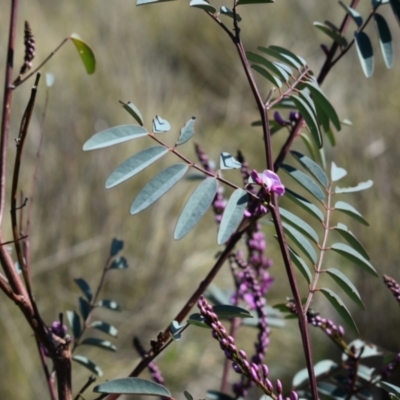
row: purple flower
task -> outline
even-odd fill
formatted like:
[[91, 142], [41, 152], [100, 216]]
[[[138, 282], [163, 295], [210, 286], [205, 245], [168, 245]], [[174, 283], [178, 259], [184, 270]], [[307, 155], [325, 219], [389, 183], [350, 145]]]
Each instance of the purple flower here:
[[275, 172], [268, 170], [264, 170], [262, 174], [258, 173], [255, 169], [251, 172], [251, 176], [254, 182], [259, 185], [264, 187], [268, 193], [275, 193], [281, 196], [285, 193], [285, 188], [281, 182], [279, 176]]

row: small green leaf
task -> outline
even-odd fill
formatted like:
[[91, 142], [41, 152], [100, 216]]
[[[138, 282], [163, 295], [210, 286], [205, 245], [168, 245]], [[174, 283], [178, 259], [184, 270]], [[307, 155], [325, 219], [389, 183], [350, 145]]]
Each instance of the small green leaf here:
[[270, 73], [270, 72], [263, 68], [257, 65], [252, 64], [251, 67], [253, 69], [265, 78], [275, 86], [279, 88], [282, 87], [282, 82], [276, 77]]
[[287, 82], [289, 78], [289, 76], [286, 71], [279, 66], [272, 62], [268, 60], [264, 57], [258, 54], [248, 51], [247, 50], [246, 55], [248, 61], [257, 63], [262, 65], [277, 75], [285, 82]]
[[67, 314], [67, 318], [71, 327], [74, 338], [78, 338], [80, 335], [82, 330], [81, 321], [79, 315], [74, 311], [67, 311], [66, 314]]
[[89, 303], [83, 297], [79, 297], [79, 305], [81, 316], [85, 322], [91, 310], [91, 307]]
[[89, 302], [91, 301], [93, 296], [92, 293], [91, 289], [89, 285], [85, 280], [81, 278], [76, 278], [78, 279], [74, 279], [75, 282], [81, 290], [86, 297]]
[[234, 169], [238, 169], [242, 167], [242, 164], [233, 157], [230, 153], [226, 152], [222, 152], [220, 155], [220, 168], [221, 170]]
[[299, 195], [291, 190], [287, 188], [285, 188], [285, 197], [293, 201], [303, 209], [311, 215], [315, 217], [320, 221], [323, 222], [324, 220], [324, 216], [321, 210], [315, 205], [303, 197]]
[[361, 31], [359, 32], [355, 32], [354, 36], [355, 40], [356, 47], [362, 69], [366, 77], [368, 78], [372, 76], [374, 68], [374, 61], [372, 45], [370, 40], [368, 36], [365, 32]]
[[198, 327], [210, 329], [210, 327], [204, 322], [204, 318], [201, 314], [197, 313], [193, 313], [195, 314], [190, 315], [187, 321], [188, 324], [198, 326]]
[[281, 168], [291, 176], [295, 180], [315, 197], [323, 203], [325, 198], [325, 195], [321, 188], [310, 178], [307, 175], [291, 166], [286, 164], [280, 164]]
[[185, 206], [179, 218], [175, 229], [174, 236], [175, 240], [179, 240], [189, 233], [191, 229], [195, 226], [210, 207], [217, 191], [218, 183], [216, 179], [210, 176], [201, 183], [190, 197]]
[[269, 46], [269, 49], [274, 50], [278, 52], [283, 55], [285, 55], [291, 58], [296, 60], [301, 66], [306, 66], [307, 64], [305, 60], [302, 57], [295, 54], [289, 50], [285, 48], [278, 46], [273, 45]]
[[88, 345], [97, 347], [110, 351], [114, 352], [117, 350], [115, 346], [109, 341], [98, 338], [85, 338], [81, 343], [81, 345]]
[[262, 47], [258, 47], [258, 50], [267, 54], [283, 62], [288, 64], [297, 69], [301, 69], [302, 65], [293, 54], [292, 52], [290, 56], [287, 51], [283, 52], [276, 49], [283, 49], [278, 47], [271, 46], [268, 48]]
[[148, 135], [148, 133], [145, 128], [138, 125], [120, 125], [97, 133], [91, 137], [88, 141], [86, 141], [83, 147], [83, 150], [86, 151], [98, 149], [111, 146], [117, 144]]
[[384, 381], [380, 381], [382, 382], [379, 382], [379, 386], [389, 393], [392, 393], [398, 396], [400, 396], [400, 387]]
[[111, 245], [110, 252], [110, 257], [114, 257], [115, 256], [123, 249], [124, 245], [124, 241], [116, 238], [113, 238]]
[[392, 68], [393, 64], [393, 45], [391, 33], [388, 25], [385, 19], [379, 14], [375, 12], [374, 17], [379, 37], [379, 42], [382, 54], [385, 64], [388, 69]]
[[212, 390], [208, 390], [207, 393], [207, 397], [211, 400], [234, 400], [235, 398], [226, 394], [222, 392]]
[[334, 268], [330, 268], [325, 271], [335, 280], [335, 281], [343, 290], [361, 309], [365, 310], [365, 307], [363, 303], [360, 295], [356, 288], [350, 280], [340, 271]]
[[[333, 360], [323, 360], [318, 362], [314, 366], [314, 371], [317, 378], [324, 375], [328, 375], [339, 366]], [[308, 380], [308, 372], [307, 368], [305, 368], [297, 372], [292, 381], [292, 387], [296, 388], [304, 383]]]
[[339, 4], [346, 10], [347, 14], [351, 17], [358, 27], [361, 27], [363, 23], [363, 19], [361, 15], [354, 9], [346, 5], [341, 1], [339, 1]]
[[310, 270], [307, 265], [301, 257], [289, 246], [289, 249], [292, 262], [294, 263], [306, 280], [307, 280], [308, 284], [311, 284], [312, 278], [312, 276]]
[[290, 95], [290, 96], [294, 103], [306, 122], [309, 129], [313, 138], [319, 147], [322, 147], [323, 143], [321, 133], [319, 129], [319, 125], [314, 112], [308, 103], [302, 98], [294, 95]]
[[212, 6], [210, 5], [208, 1], [204, 0], [191, 0], [190, 2], [190, 6], [192, 7], [199, 8], [203, 10], [211, 13], [215, 13], [216, 11], [216, 9]]
[[113, 326], [109, 324], [102, 321], [95, 321], [90, 324], [91, 329], [92, 328], [97, 329], [113, 337], [117, 337], [118, 335], [118, 329]]
[[400, 0], [390, 0], [390, 4], [393, 12], [399, 24], [400, 24]]
[[360, 183], [356, 186], [355, 187], [343, 188], [335, 187], [335, 193], [339, 194], [342, 193], [351, 193], [360, 191], [365, 190], [373, 186], [373, 182], [372, 180], [368, 180], [368, 181]]
[[180, 163], [182, 164], [175, 164], [165, 169], [152, 178], [153, 179], [148, 182], [139, 193], [132, 204], [129, 212], [133, 215], [138, 213], [145, 209], [155, 202], [176, 184], [185, 174], [190, 167], [186, 164]]
[[129, 266], [127, 261], [125, 257], [121, 256], [113, 260], [109, 267], [109, 269], [125, 269]]
[[[220, 13], [224, 15], [228, 16], [233, 19], [234, 18], [234, 14], [232, 10], [231, 10], [227, 7], [226, 6], [222, 6], [220, 9]], [[240, 22], [242, 19], [239, 14], [236, 13], [236, 18], [237, 22]]]
[[126, 103], [119, 101], [119, 102], [128, 113], [142, 126], [143, 126], [143, 119], [142, 115], [139, 110], [133, 103], [129, 101]]
[[370, 262], [366, 259], [359, 253], [351, 247], [345, 244], [341, 243], [334, 243], [330, 248], [334, 251], [343, 256], [352, 262], [360, 266], [365, 270], [374, 276], [379, 277], [375, 269]]
[[349, 311], [338, 295], [331, 290], [326, 288], [321, 288], [320, 290], [325, 296], [345, 322], [353, 331], [357, 335], [359, 335], [358, 329]]
[[69, 37], [75, 46], [83, 63], [88, 74], [92, 74], [95, 72], [96, 66], [96, 60], [93, 52], [91, 48], [80, 38], [78, 34], [73, 33]]
[[344, 36], [343, 36], [337, 31], [333, 29], [329, 26], [323, 23], [318, 22], [314, 22], [313, 25], [318, 29], [327, 35], [332, 39], [338, 44], [341, 46], [347, 46], [347, 41]]
[[274, 0], [239, 0], [237, 3], [237, 5], [258, 4], [262, 4], [273, 3], [276, 1]]
[[97, 303], [97, 307], [101, 307], [110, 309], [111, 310], [120, 311], [121, 309], [120, 305], [116, 302], [112, 300], [108, 300], [104, 299], [106, 300], [101, 300]]
[[164, 146], [158, 145], [142, 150], [142, 151], [127, 159], [114, 170], [107, 180], [105, 186], [108, 189], [113, 187], [123, 182], [137, 174], [143, 170], [168, 153], [168, 148]]
[[194, 400], [193, 396], [188, 392], [186, 390], [184, 391], [184, 395], [186, 399], [187, 400]]
[[318, 392], [325, 396], [327, 399], [334, 400], [345, 400], [346, 398], [348, 393], [343, 389], [339, 387], [335, 384], [328, 382], [322, 381], [317, 383]]
[[339, 201], [335, 203], [334, 208], [335, 209], [344, 213], [350, 216], [359, 222], [364, 225], [369, 226], [369, 224], [356, 209], [349, 204], [342, 201]]
[[156, 116], [153, 120], [153, 132], [157, 134], [158, 133], [163, 133], [168, 132], [171, 128], [171, 126], [168, 121], [164, 119], [157, 115]]
[[73, 360], [85, 367], [96, 375], [101, 376], [103, 375], [103, 371], [94, 363], [86, 357], [79, 355], [73, 355], [72, 357], [72, 361]]
[[304, 253], [307, 257], [312, 263], [312, 264], [316, 264], [317, 260], [317, 256], [313, 247], [312, 246], [304, 236], [298, 231], [291, 226], [283, 222], [283, 226], [288, 237], [293, 240], [293, 241]]
[[[333, 145], [333, 148], [336, 144], [336, 141], [335, 136], [331, 128], [328, 129], [330, 130], [326, 130], [325, 133], [332, 147]], [[343, 124], [343, 121], [342, 122]]]
[[308, 151], [311, 158], [312, 158], [315, 162], [316, 158], [314, 147], [314, 142], [309, 138], [308, 133], [307, 133], [303, 131], [303, 132], [300, 133], [300, 136], [303, 141], [304, 144]]
[[248, 197], [247, 192], [240, 188], [239, 188], [234, 191], [229, 200], [225, 208], [220, 225], [218, 232], [218, 244], [222, 244], [226, 242], [239, 225], [243, 217], [245, 208], [246, 208], [248, 201]]
[[155, 3], [159, 3], [172, 1], [174, 0], [137, 0], [136, 4], [137, 6], [150, 4]]
[[309, 158], [300, 153], [296, 151], [291, 151], [291, 154], [310, 172], [324, 187], [328, 187], [329, 184], [328, 179], [325, 173], [321, 167], [316, 163]]
[[194, 126], [196, 119], [196, 117], [192, 117], [189, 121], [186, 122], [185, 126], [181, 129], [179, 139], [178, 137], [177, 145], [181, 145], [189, 140], [193, 137], [195, 133], [194, 130]]
[[116, 394], [133, 394], [145, 396], [158, 396], [172, 398], [171, 393], [163, 386], [157, 383], [139, 378], [133, 377], [130, 377], [107, 381], [101, 384], [94, 387], [93, 392], [97, 393]]
[[214, 304], [217, 305], [229, 304], [230, 302], [231, 294], [226, 292], [226, 291], [220, 289], [216, 284], [212, 283], [207, 287], [207, 288], [204, 294], [206, 298]]
[[319, 239], [317, 234], [315, 230], [307, 223], [305, 221], [298, 217], [294, 214], [280, 207], [279, 208], [279, 209], [281, 216], [283, 220], [297, 229], [302, 233], [304, 234], [315, 243], [317, 244], [319, 243]]
[[220, 319], [228, 319], [236, 317], [243, 318], [253, 318], [253, 315], [247, 310], [236, 306], [228, 305], [216, 305], [212, 307], [214, 312], [217, 314]]
[[347, 226], [341, 223], [339, 223], [334, 227], [335, 231], [339, 233], [351, 246], [355, 250], [361, 254], [365, 259], [370, 260], [370, 258], [367, 252], [360, 242], [358, 240], [353, 234], [353, 233], [348, 230]]
[[333, 162], [332, 161], [331, 168], [331, 179], [333, 182], [337, 181], [341, 179], [345, 176], [347, 175], [347, 171], [345, 169], [335, 166], [337, 165]]

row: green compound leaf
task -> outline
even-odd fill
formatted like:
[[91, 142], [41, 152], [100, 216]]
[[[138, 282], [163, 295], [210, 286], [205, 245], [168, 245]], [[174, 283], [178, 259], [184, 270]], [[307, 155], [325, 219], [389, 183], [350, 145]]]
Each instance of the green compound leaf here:
[[97, 347], [110, 351], [114, 352], [117, 350], [115, 346], [109, 341], [98, 338], [85, 338], [81, 343], [81, 345], [88, 345]]
[[316, 157], [314, 147], [314, 143], [309, 137], [307, 133], [303, 131], [303, 132], [300, 133], [300, 137], [309, 153], [310, 157], [314, 160], [316, 160]]
[[285, 197], [293, 201], [294, 202], [311, 215], [315, 217], [320, 221], [323, 222], [324, 220], [324, 216], [321, 210], [315, 205], [303, 197], [299, 195], [291, 190], [287, 188], [285, 188]]
[[385, 64], [388, 69], [392, 68], [393, 64], [393, 45], [391, 33], [388, 25], [385, 19], [379, 14], [375, 12], [374, 18], [378, 33], [379, 37], [379, 42], [382, 54]]
[[365, 190], [373, 186], [373, 182], [372, 180], [368, 180], [368, 181], [360, 183], [356, 186], [355, 187], [343, 188], [335, 187], [335, 193], [339, 194], [342, 193], [351, 193], [360, 191]]
[[91, 306], [90, 306], [89, 302], [82, 297], [79, 297], [78, 302], [79, 300], [79, 305], [81, 316], [85, 322], [91, 310]]
[[365, 307], [363, 303], [360, 295], [358, 291], [351, 281], [340, 271], [334, 268], [330, 268], [326, 271], [335, 281], [343, 290], [361, 309], [365, 310]]
[[369, 226], [369, 224], [356, 209], [349, 204], [343, 201], [339, 201], [335, 203], [334, 209], [335, 209], [344, 213], [355, 219], [357, 221], [364, 225]]
[[157, 383], [139, 378], [131, 377], [127, 377], [129, 378], [124, 378], [108, 381], [94, 387], [93, 392], [97, 393], [116, 394], [133, 394], [145, 396], [158, 396], [171, 398], [171, 393], [163, 386]]
[[375, 269], [370, 262], [366, 259], [359, 253], [351, 247], [345, 244], [341, 243], [334, 243], [330, 248], [334, 251], [343, 256], [352, 262], [360, 266], [369, 273], [377, 277], [379, 277]]
[[79, 355], [73, 355], [72, 358], [74, 361], [85, 367], [90, 371], [98, 376], [102, 376], [103, 375], [103, 371], [94, 363], [86, 357]]
[[121, 256], [113, 260], [109, 267], [109, 269], [125, 269], [129, 267], [128, 263], [125, 257]]
[[339, 4], [346, 10], [347, 14], [351, 17], [358, 27], [361, 27], [363, 23], [363, 19], [362, 17], [355, 9], [351, 8], [343, 3], [342, 1], [339, 1]]
[[372, 45], [370, 40], [368, 36], [365, 32], [361, 31], [362, 32], [355, 32], [354, 37], [357, 50], [357, 54], [358, 54], [361, 66], [365, 76], [368, 78], [372, 76], [374, 69], [374, 59]]
[[274, 3], [276, 1], [274, 0], [239, 0], [237, 3], [237, 5], [258, 4]]
[[101, 307], [116, 311], [120, 311], [121, 310], [121, 306], [115, 301], [106, 299], [102, 300], [101, 300], [97, 303], [97, 307]]
[[294, 95], [290, 95], [290, 97], [301, 114], [306, 122], [313, 138], [318, 145], [318, 147], [322, 147], [323, 142], [317, 119], [315, 114], [313, 110], [307, 102], [302, 98]]
[[387, 382], [381, 381], [379, 384], [379, 386], [389, 393], [392, 393], [398, 396], [400, 396], [400, 387]]
[[277, 46], [271, 46], [267, 48], [263, 47], [258, 47], [258, 50], [267, 54], [283, 62], [288, 64], [297, 69], [301, 69], [304, 65], [299, 61], [297, 56], [287, 50], [284, 49]]
[[147, 130], [143, 127], [138, 125], [120, 125], [97, 133], [91, 137], [88, 141], [86, 141], [83, 147], [83, 150], [86, 151], [98, 149], [111, 146], [144, 136], [147, 136], [148, 134]]
[[142, 115], [139, 110], [133, 103], [129, 101], [126, 103], [119, 101], [119, 102], [128, 113], [142, 126], [143, 126], [143, 119]]
[[279, 88], [282, 87], [282, 83], [281, 80], [280, 80], [265, 69], [257, 65], [252, 64], [251, 67], [253, 69], [261, 75], [275, 86]]
[[347, 171], [345, 169], [335, 166], [337, 165], [333, 162], [332, 161], [331, 168], [331, 179], [333, 182], [337, 181], [341, 179], [345, 176], [347, 175]]
[[340, 34], [340, 32], [334, 29], [326, 24], [318, 22], [314, 22], [313, 25], [318, 29], [327, 35], [332, 39], [338, 44], [341, 46], [347, 46], [347, 41], [345, 37]]
[[291, 166], [286, 164], [280, 164], [281, 168], [291, 176], [295, 180], [315, 197], [323, 203], [324, 199], [325, 199], [325, 195], [321, 188], [310, 178], [307, 175]]
[[[233, 19], [234, 18], [234, 14], [232, 10], [225, 6], [222, 6], [220, 9], [220, 13], [224, 15], [228, 16]], [[239, 14], [236, 13], [236, 16], [237, 22], [240, 22], [242, 19]]]
[[174, 239], [179, 240], [189, 233], [191, 229], [195, 226], [210, 207], [217, 191], [218, 183], [216, 179], [212, 177], [209, 177], [202, 182], [188, 200], [180, 216], [177, 223], [174, 234]]
[[400, 0], [391, 0], [389, 1], [393, 12], [399, 24], [400, 24]]
[[195, 314], [190, 315], [186, 322], [190, 325], [192, 325], [197, 326], [203, 328], [210, 329], [210, 327], [204, 322], [204, 318], [201, 314], [197, 313], [193, 313]]
[[291, 151], [291, 154], [315, 177], [324, 187], [328, 187], [329, 183], [328, 179], [325, 173], [321, 167], [316, 163], [309, 158], [302, 154], [296, 151]]
[[258, 54], [248, 51], [247, 50], [246, 55], [248, 61], [257, 63], [262, 65], [271, 71], [281, 79], [286, 83], [289, 79], [289, 74], [285, 71], [287, 70], [283, 69], [278, 65], [268, 60], [264, 57]]
[[132, 177], [137, 174], [168, 153], [169, 149], [164, 146], [157, 145], [146, 149], [127, 159], [114, 170], [107, 180], [105, 186], [108, 189], [114, 187]]
[[280, 207], [279, 208], [279, 209], [281, 216], [283, 220], [297, 229], [303, 234], [305, 235], [315, 243], [318, 244], [319, 240], [318, 236], [316, 232], [310, 225], [294, 214]]
[[194, 135], [194, 126], [196, 119], [196, 117], [192, 117], [189, 121], [186, 122], [185, 126], [181, 129], [179, 139], [178, 137], [177, 145], [181, 145], [191, 139]]
[[93, 295], [90, 287], [86, 280], [85, 280], [81, 278], [76, 278], [78, 279], [74, 279], [74, 280], [77, 285], [81, 290], [89, 302], [92, 300]]
[[199, 8], [203, 10], [211, 13], [215, 13], [216, 11], [216, 9], [212, 6], [210, 5], [208, 1], [204, 0], [191, 0], [190, 5], [192, 7]]
[[314, 249], [307, 239], [301, 233], [291, 226], [286, 223], [282, 223], [286, 234], [304, 253], [311, 262], [312, 264], [316, 264], [317, 260], [317, 256]]
[[166, 120], [157, 115], [156, 116], [153, 120], [153, 131], [155, 134], [168, 132], [171, 128], [171, 127], [170, 123]]
[[248, 201], [248, 195], [246, 191], [240, 188], [239, 188], [234, 191], [229, 200], [224, 211], [220, 225], [217, 240], [218, 244], [222, 244], [226, 242], [239, 225], [243, 217], [244, 211], [247, 205]]
[[363, 257], [369, 261], [371, 259], [370, 258], [367, 252], [360, 242], [358, 240], [353, 234], [353, 233], [348, 230], [347, 226], [341, 223], [338, 223], [333, 229], [337, 232], [350, 244], [353, 249], [360, 253]]
[[307, 64], [305, 60], [300, 56], [297, 55], [293, 53], [287, 49], [279, 46], [272, 45], [268, 47], [270, 48], [269, 49], [273, 50], [281, 54], [281, 55], [285, 55], [295, 60], [302, 66], [306, 66]]
[[342, 318], [345, 322], [353, 331], [358, 337], [359, 334], [358, 329], [349, 311], [343, 302], [338, 295], [331, 290], [326, 288], [321, 288], [320, 290]]
[[144, 186], [135, 199], [130, 209], [130, 213], [133, 215], [138, 213], [145, 209], [155, 202], [177, 183], [185, 174], [190, 167], [186, 164], [175, 164], [165, 169], [158, 174]]
[[80, 336], [82, 329], [81, 321], [79, 315], [74, 311], [66, 311], [67, 317], [69, 324], [71, 327], [74, 338], [78, 338]]
[[301, 257], [289, 246], [289, 249], [292, 262], [294, 263], [306, 280], [307, 280], [308, 284], [311, 284], [312, 279], [312, 275], [307, 265]]
[[317, 103], [322, 108], [324, 112], [329, 118], [332, 122], [336, 129], [336, 130], [341, 131], [341, 124], [338, 116], [335, 110], [320, 88], [316, 79], [312, 77], [310, 80], [305, 83], [306, 86], [310, 91], [313, 97], [315, 103]]
[[96, 67], [96, 60], [93, 52], [91, 48], [82, 40], [78, 34], [72, 33], [69, 38], [72, 41], [76, 48], [83, 63], [87, 73], [92, 75], [95, 71]]
[[124, 245], [124, 241], [116, 238], [113, 238], [111, 245], [110, 252], [110, 257], [114, 257], [115, 256], [123, 249]]
[[97, 329], [113, 337], [117, 337], [118, 335], [118, 329], [113, 326], [109, 324], [102, 321], [95, 321], [90, 324], [91, 329], [92, 328]]
[[214, 312], [217, 314], [220, 319], [228, 319], [236, 317], [243, 318], [253, 318], [253, 315], [247, 310], [236, 306], [228, 305], [216, 305], [212, 307]]
[[238, 169], [242, 167], [242, 164], [233, 157], [230, 153], [226, 152], [222, 152], [220, 155], [220, 169], [223, 170], [234, 169]]

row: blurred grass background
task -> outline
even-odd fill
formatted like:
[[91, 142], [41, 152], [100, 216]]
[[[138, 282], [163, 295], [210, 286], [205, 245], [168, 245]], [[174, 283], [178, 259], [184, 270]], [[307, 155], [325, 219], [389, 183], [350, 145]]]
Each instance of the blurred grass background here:
[[[134, 333], [147, 345], [167, 325], [210, 268], [217, 250], [215, 229], [211, 213], [182, 242], [173, 242], [172, 235], [177, 216], [195, 183], [184, 181], [149, 209], [134, 217], [129, 216], [129, 207], [136, 193], [161, 167], [171, 164], [171, 158], [166, 158], [133, 179], [109, 191], [104, 190], [104, 182], [114, 168], [129, 156], [152, 143], [146, 139], [90, 153], [82, 153], [82, 144], [94, 133], [111, 126], [133, 122], [131, 118], [118, 104], [118, 100], [131, 101], [139, 106], [148, 127], [156, 113], [170, 121], [175, 133], [193, 114], [197, 117], [195, 138], [212, 158], [217, 159], [221, 151], [235, 152], [240, 148], [253, 168], [264, 169], [264, 160], [260, 145], [260, 131], [249, 124], [257, 118], [255, 105], [233, 45], [215, 23], [198, 9], [190, 9], [187, 2], [180, 1], [137, 8], [134, 1], [73, 1], [34, 0], [20, 2], [16, 59], [16, 72], [23, 57], [23, 20], [30, 21], [36, 40], [36, 65], [68, 35], [75, 32], [91, 45], [97, 56], [97, 70], [94, 76], [87, 76], [72, 44], [68, 43], [42, 70], [55, 75], [45, 122], [45, 137], [33, 213], [31, 240], [35, 294], [42, 314], [49, 325], [64, 310], [77, 309], [78, 289], [72, 280], [82, 276], [95, 288], [113, 236], [123, 239], [130, 268], [124, 271], [111, 271], [101, 297], [117, 300], [124, 307], [121, 312], [99, 311], [96, 316], [119, 327], [116, 354], [82, 346], [77, 352], [97, 362], [105, 373], [101, 380], [128, 375], [139, 360], [130, 343]], [[371, 79], [364, 79], [354, 49], [336, 66], [323, 88], [342, 118], [352, 119], [354, 126], [338, 132], [336, 148], [327, 147], [327, 157], [351, 172], [343, 181], [347, 187], [371, 178], [375, 184], [369, 191], [347, 198], [372, 223], [369, 229], [342, 218], [370, 252], [372, 262], [379, 271], [400, 279], [398, 256], [400, 225], [398, 207], [400, 194], [398, 130], [400, 73], [397, 66], [390, 72], [384, 68], [373, 26], [369, 26], [377, 58], [375, 72]], [[274, 44], [286, 47], [305, 58], [316, 74], [325, 59], [319, 45], [328, 39], [314, 29], [311, 22], [326, 20], [339, 24], [344, 13], [335, 1], [319, 2], [304, 0], [300, 2], [280, 1], [272, 5], [241, 7], [242, 37], [247, 50], [255, 50], [257, 46]], [[48, 398], [33, 339], [17, 309], [1, 294], [0, 309], [0, 397], [9, 399]], [[204, 398], [208, 389], [218, 389], [222, 357], [215, 342], [202, 331], [190, 329], [182, 340], [174, 344], [158, 361], [174, 397], [181, 399], [183, 390], [189, 390], [195, 398]], [[336, 266], [352, 275], [363, 296], [367, 311], [352, 310], [363, 337], [393, 351], [398, 351], [399, 307], [380, 281], [338, 258], [329, 258], [326, 266]], [[296, 324], [290, 321], [286, 330], [272, 331], [270, 352], [266, 360], [274, 377], [281, 377], [288, 384], [293, 373], [303, 366]], [[25, 194], [30, 192], [45, 100], [45, 88], [43, 75], [26, 147], [21, 186]], [[277, 278], [268, 299], [270, 304], [281, 302], [290, 294], [272, 232], [269, 231], [269, 256], [275, 260], [271, 273]], [[20, 120], [30, 92], [32, 80], [15, 91], [9, 153], [11, 167]], [[0, 76], [4, 75], [9, 9], [9, 1], [0, 3]], [[313, 332], [316, 360], [329, 355], [333, 348], [320, 332]], [[74, 388], [78, 391], [90, 373], [74, 363]], [[399, 48], [399, 27], [388, 9], [382, 10], [390, 23], [397, 53]], [[255, 331], [245, 328], [239, 340], [241, 345], [251, 351]], [[216, 279], [221, 286], [228, 288], [232, 280], [226, 267]], [[273, 139], [275, 151], [283, 142], [286, 135], [283, 131]], [[318, 309], [340, 322], [323, 301]], [[185, 150], [191, 158], [194, 152], [189, 142]], [[370, 9], [363, 3], [359, 10], [365, 15]], [[266, 94], [270, 87], [260, 80]]]

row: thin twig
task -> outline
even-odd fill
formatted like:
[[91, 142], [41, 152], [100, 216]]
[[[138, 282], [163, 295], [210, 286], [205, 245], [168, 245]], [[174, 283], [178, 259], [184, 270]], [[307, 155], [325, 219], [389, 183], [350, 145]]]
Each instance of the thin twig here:
[[75, 400], [79, 400], [79, 398], [83, 396], [81, 396], [90, 385], [95, 382], [97, 378], [93, 376], [89, 376], [88, 380], [87, 381], [77, 394], [74, 399]]
[[51, 400], [57, 400], [54, 384], [54, 381], [47, 364], [46, 358], [44, 354], [43, 348], [38, 340], [36, 338], [36, 342], [43, 370], [46, 378], [46, 382], [48, 387]]

